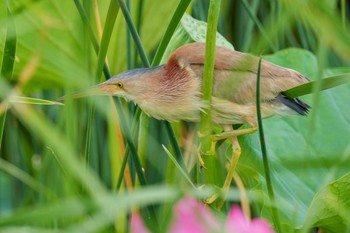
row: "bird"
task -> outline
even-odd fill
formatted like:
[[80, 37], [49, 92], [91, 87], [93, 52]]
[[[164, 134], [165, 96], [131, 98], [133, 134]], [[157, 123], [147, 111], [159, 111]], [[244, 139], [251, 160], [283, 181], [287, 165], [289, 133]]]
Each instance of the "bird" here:
[[[182, 120], [192, 122], [200, 122], [200, 113], [208, 109], [208, 103], [202, 100], [202, 81], [204, 66], [206, 43], [195, 42], [182, 46], [173, 52], [165, 64], [156, 67], [131, 69], [116, 75], [106, 81], [84, 91], [73, 94], [69, 97], [79, 97], [98, 94], [119, 96], [135, 103], [148, 115], [154, 118], [171, 122]], [[246, 123], [252, 127], [257, 127], [256, 98], [256, 90], [257, 74], [259, 57], [220, 46], [216, 46], [212, 95], [211, 104], [212, 123], [221, 126]], [[310, 81], [307, 77], [294, 70], [277, 65], [263, 59], [261, 63], [260, 86], [261, 113], [263, 118], [279, 115], [307, 115], [310, 106], [297, 98], [290, 98], [282, 92], [286, 90]]]
[[[148, 115], [154, 118], [171, 122], [177, 121], [200, 122], [200, 112], [206, 112], [210, 103], [212, 123], [223, 128], [224, 132], [212, 136], [212, 144], [209, 150], [198, 154], [200, 168], [205, 166], [200, 154], [215, 154], [215, 142], [224, 139], [230, 139], [232, 144], [232, 158], [229, 164], [226, 178], [223, 185], [222, 192], [226, 195], [231, 184], [241, 151], [237, 136], [257, 131], [256, 90], [259, 57], [220, 46], [216, 46], [215, 53], [212, 96], [210, 102], [202, 100], [202, 85], [206, 47], [205, 43], [196, 42], [181, 46], [172, 53], [165, 64], [156, 67], [131, 69], [116, 75], [106, 81], [87, 89], [64, 97], [76, 98], [94, 95], [108, 95], [119, 96], [135, 103]], [[274, 64], [262, 58], [260, 68], [260, 110], [263, 118], [271, 117], [275, 115], [306, 115], [311, 107], [297, 98], [290, 98], [283, 93], [287, 90], [310, 81], [306, 76], [294, 70]], [[252, 127], [247, 129], [233, 130], [234, 124], [247, 124]], [[216, 194], [206, 200], [209, 205], [218, 198]]]

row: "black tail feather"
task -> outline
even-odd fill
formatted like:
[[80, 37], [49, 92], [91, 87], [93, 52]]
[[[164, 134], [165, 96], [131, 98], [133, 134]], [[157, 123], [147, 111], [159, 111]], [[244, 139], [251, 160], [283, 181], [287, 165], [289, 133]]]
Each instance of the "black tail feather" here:
[[304, 116], [308, 114], [310, 107], [310, 106], [300, 100], [301, 99], [295, 98], [290, 98], [285, 95], [282, 93], [280, 93], [277, 97], [281, 102], [296, 112], [301, 115], [305, 115]]

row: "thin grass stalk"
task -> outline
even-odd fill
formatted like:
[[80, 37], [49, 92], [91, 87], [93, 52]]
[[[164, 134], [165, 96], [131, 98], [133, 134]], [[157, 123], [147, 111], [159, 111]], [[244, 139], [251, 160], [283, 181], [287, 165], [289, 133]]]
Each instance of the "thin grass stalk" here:
[[274, 191], [272, 183], [268, 158], [266, 147], [266, 143], [264, 133], [262, 119], [261, 111], [260, 96], [260, 80], [261, 64], [262, 58], [260, 57], [258, 65], [257, 75], [256, 94], [256, 106], [257, 116], [258, 128], [260, 143], [262, 154], [264, 170], [268, 194], [271, 204], [271, 209], [272, 217], [274, 221], [274, 225], [278, 233], [282, 232], [281, 224], [279, 218], [279, 214], [276, 206], [275, 205], [276, 203]]
[[[75, 5], [84, 24], [88, 25], [87, 26], [86, 28], [90, 38], [92, 44], [94, 49], [97, 54], [99, 53], [100, 47], [97, 39], [91, 27], [90, 21], [89, 20], [84, 9], [81, 4], [79, 0], [74, 0]], [[104, 61], [103, 68], [103, 72], [106, 78], [107, 77], [111, 77], [110, 71], [109, 70], [105, 62]]]
[[160, 62], [167, 47], [169, 42], [173, 35], [179, 23], [187, 8], [191, 2], [191, 0], [181, 0], [174, 14], [160, 43], [160, 44], [157, 49], [156, 53], [152, 62], [152, 66], [158, 66]]
[[[139, 0], [139, 3], [137, 11], [136, 26], [137, 31], [139, 34], [140, 36], [142, 21], [143, 10], [144, 4], [144, 0]], [[138, 50], [134, 49], [133, 57], [133, 61], [134, 63], [132, 64], [137, 64], [137, 51]]]
[[[129, 148], [130, 151], [132, 156], [132, 160], [141, 185], [145, 186], [146, 184], [146, 180], [143, 173], [142, 168], [139, 157], [138, 156], [136, 147], [134, 146], [131, 132], [128, 129], [127, 125], [123, 124], [122, 123], [121, 128], [122, 132], [128, 145], [127, 149]], [[158, 227], [158, 221], [153, 206], [149, 206], [147, 209], [151, 217], [154, 221], [156, 226]], [[123, 111], [122, 107], [120, 104], [116, 104], [119, 115], [121, 122], [127, 122], [126, 118]], [[119, 99], [115, 99], [115, 101], [119, 101]]]
[[90, 162], [90, 160], [91, 137], [92, 131], [92, 127], [94, 119], [95, 110], [95, 106], [93, 103], [90, 107], [89, 112], [87, 126], [86, 132], [85, 147], [85, 161], [88, 166]]
[[209, 104], [205, 112], [201, 112], [201, 117], [200, 130], [203, 135], [208, 135], [211, 130], [211, 100], [213, 83], [214, 69], [215, 60], [216, 42], [217, 23], [219, 18], [221, 1], [219, 0], [211, 0], [209, 7], [208, 19], [206, 39], [206, 46], [204, 67], [203, 82], [202, 86], [203, 96], [203, 101]]
[[[115, 101], [119, 114], [121, 125], [124, 126], [122, 129], [123, 134], [130, 148], [131, 154], [132, 152], [133, 160], [137, 162], [135, 162], [135, 166], [137, 173], [138, 176], [143, 185], [147, 184], [146, 183], [144, 175], [141, 168], [136, 149], [132, 140], [131, 139], [131, 134], [128, 128], [129, 127], [125, 127], [126, 123], [127, 122], [123, 112], [122, 105], [119, 98], [116, 98]], [[74, 0], [75, 3], [79, 13], [82, 19], [83, 23], [88, 24], [88, 27], [87, 27], [90, 37], [92, 43], [96, 53], [100, 52], [99, 51], [99, 47], [97, 39], [91, 28], [89, 21], [85, 12], [79, 1], [80, 0]], [[108, 67], [107, 67], [106, 63], [104, 63], [103, 70], [106, 77], [109, 78], [111, 77]]]
[[[132, 68], [132, 57], [131, 40], [131, 36], [130, 31], [127, 27], [126, 30], [126, 35], [127, 51], [127, 68], [130, 69]], [[126, 4], [127, 8], [129, 11], [130, 13], [130, 0], [126, 0]]]
[[[85, 141], [85, 155], [84, 155], [86, 167], [90, 165], [91, 146], [91, 142], [92, 128], [94, 118], [95, 106], [93, 103], [89, 108], [88, 120], [87, 125]], [[88, 35], [89, 31], [87, 23], [83, 25], [84, 29], [83, 33], [84, 35], [84, 45], [85, 49], [84, 49], [87, 62], [88, 75], [90, 79], [92, 75], [91, 66], [91, 47], [89, 41]], [[88, 18], [90, 15], [90, 5], [89, 0], [84, 0], [83, 3], [84, 10], [86, 13]]]
[[12, 13], [8, 1], [6, 1], [7, 15], [7, 20], [6, 37], [2, 62], [1, 73], [2, 77], [7, 79], [8, 80], [12, 79], [12, 77], [14, 66], [15, 57], [16, 53], [17, 43], [16, 26], [13, 18], [12, 17]]
[[0, 150], [1, 152], [2, 142], [3, 134], [5, 126], [6, 117], [7, 111], [6, 111], [8, 104], [5, 104], [4, 109], [5, 107], [5, 111], [2, 113], [0, 113]]
[[[142, 45], [141, 41], [134, 24], [133, 23], [132, 18], [123, 0], [118, 0], [119, 4], [124, 16], [130, 31], [135, 43], [141, 59], [143, 63], [146, 67], [150, 67], [150, 64], [147, 57]], [[170, 141], [174, 150], [176, 157], [180, 161], [182, 160], [182, 156], [181, 151], [178, 144], [176, 140], [176, 137], [172, 128], [169, 122], [164, 122], [166, 128], [169, 135]], [[141, 110], [137, 109], [137, 112]]]
[[[17, 41], [16, 26], [14, 21], [12, 17], [12, 13], [8, 1], [6, 1], [7, 15], [7, 20], [6, 37], [3, 56], [2, 61], [1, 71], [1, 75], [0, 79], [4, 78], [8, 80], [12, 79], [16, 52], [17, 45]], [[7, 111], [7, 104], [5, 104], [3, 112], [0, 112], [0, 149], [1, 151], [3, 133], [4, 131]]]
[[258, 29], [269, 45], [273, 52], [276, 52], [277, 50], [277, 48], [270, 39], [265, 30], [263, 26], [260, 22], [257, 17], [254, 13], [250, 8], [246, 0], [240, 0], [241, 3], [251, 19], [253, 20], [256, 25]]
[[[312, 145], [312, 139], [313, 139], [312, 135], [314, 132], [315, 127], [316, 123], [317, 111], [317, 107], [319, 106], [320, 100], [319, 95], [320, 97], [320, 92], [322, 89], [322, 75], [327, 59], [327, 49], [326, 45], [324, 41], [320, 41], [319, 44], [319, 48], [317, 52], [318, 69], [317, 71], [316, 80], [313, 86], [312, 87], [312, 94], [313, 92], [312, 101], [312, 105], [313, 107], [311, 112], [310, 113], [308, 124], [308, 129], [306, 137], [308, 145]], [[307, 147], [306, 150], [308, 149]]]
[[119, 172], [118, 179], [117, 177], [116, 189], [117, 193], [119, 191], [124, 177], [124, 174], [129, 157], [130, 151], [129, 152], [129, 147], [127, 147], [125, 151], [125, 152], [122, 162]]
[[150, 63], [149, 62], [146, 54], [144, 49], [143, 48], [141, 40], [138, 34], [135, 26], [132, 20], [131, 14], [130, 13], [124, 1], [122, 0], [118, 0], [119, 5], [129, 29], [130, 32], [134, 40], [135, 44], [140, 56], [141, 60], [145, 67], [150, 67]]
[[206, 44], [204, 67], [203, 80], [202, 84], [203, 100], [207, 105], [205, 112], [200, 112], [200, 126], [199, 124], [201, 139], [201, 149], [203, 152], [202, 154], [206, 156], [203, 159], [207, 170], [205, 173], [205, 180], [207, 184], [220, 185], [219, 178], [214, 172], [218, 167], [218, 160], [215, 156], [215, 152], [210, 150], [211, 146], [211, 139], [210, 134], [212, 129], [211, 124], [211, 99], [213, 82], [214, 70], [215, 59], [216, 43], [216, 36], [218, 20], [219, 19], [221, 0], [210, 0], [207, 23]]
[[[161, 59], [163, 56], [168, 44], [180, 21], [187, 8], [191, 2], [191, 0], [182, 0], [179, 4], [174, 14], [160, 43], [160, 44], [157, 49], [156, 54], [152, 62], [152, 66], [156, 66], [160, 64]], [[178, 143], [173, 129], [170, 123], [168, 122], [164, 122], [165, 127], [169, 137], [170, 142], [173, 148], [175, 156], [178, 162], [182, 167], [184, 163], [183, 161], [183, 157]]]
[[[96, 81], [100, 80], [101, 81], [103, 80], [100, 78], [105, 65], [106, 57], [111, 37], [115, 23], [119, 10], [119, 6], [116, 2], [115, 0], [111, 0], [110, 3], [107, 14], [102, 36], [100, 48], [98, 50], [98, 56], [96, 70]], [[105, 78], [108, 79], [112, 76], [110, 74], [109, 71], [107, 76], [105, 72]]]
[[346, 0], [341, 0], [340, 6], [341, 10], [341, 18], [344, 31], [346, 28]]
[[[127, 144], [124, 155], [119, 173], [118, 179], [117, 180], [116, 191], [118, 192], [121, 186], [123, 180], [126, 167], [127, 162], [129, 158], [130, 153], [130, 149], [128, 145]], [[141, 112], [140, 111], [135, 113], [137, 114], [134, 116], [132, 125], [131, 134], [134, 135], [137, 133], [137, 124], [138, 120], [140, 117]]]
[[56, 195], [50, 190], [41, 183], [21, 169], [9, 162], [5, 160], [0, 158], [0, 169], [18, 180], [40, 194], [44, 194], [44, 196], [49, 197], [56, 197]]

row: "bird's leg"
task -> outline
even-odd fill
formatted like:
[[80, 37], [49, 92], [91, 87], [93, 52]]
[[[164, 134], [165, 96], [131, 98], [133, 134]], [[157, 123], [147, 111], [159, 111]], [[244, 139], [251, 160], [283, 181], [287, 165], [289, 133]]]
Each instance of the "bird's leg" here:
[[[231, 183], [234, 176], [237, 165], [241, 152], [241, 148], [239, 144], [238, 139], [237, 137], [243, 135], [256, 132], [257, 128], [256, 127], [245, 129], [235, 130], [230, 126], [228, 127], [224, 127], [225, 132], [219, 134], [213, 135], [212, 136], [213, 143], [215, 143], [220, 140], [229, 138], [231, 140], [233, 153], [232, 151], [232, 156], [231, 160], [229, 164], [228, 172], [223, 185], [222, 192], [224, 196], [223, 201], [226, 199], [226, 196]], [[215, 201], [218, 197], [217, 193], [205, 201], [209, 204]], [[220, 203], [219, 207], [222, 206], [223, 203]], [[237, 172], [235, 176], [238, 176]]]
[[200, 144], [197, 151], [198, 161], [199, 159], [200, 168], [205, 168], [205, 164], [201, 156], [201, 144]]
[[[211, 137], [214, 142], [218, 142], [217, 141], [229, 138], [233, 138], [239, 136], [256, 132], [258, 129], [255, 127], [251, 128], [235, 130], [225, 131], [224, 132], [213, 135]], [[232, 139], [231, 140], [232, 142]]]

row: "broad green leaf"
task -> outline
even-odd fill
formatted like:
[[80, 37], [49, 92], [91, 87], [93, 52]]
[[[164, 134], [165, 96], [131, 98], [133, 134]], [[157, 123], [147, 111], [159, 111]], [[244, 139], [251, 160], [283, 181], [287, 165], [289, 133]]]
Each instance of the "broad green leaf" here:
[[263, 57], [264, 59], [281, 66], [289, 68], [296, 70], [310, 78], [315, 77], [317, 70], [317, 60], [315, 56], [310, 52], [306, 50], [297, 48], [289, 48], [282, 50], [275, 53], [271, 55], [264, 55]]
[[[185, 44], [196, 42], [206, 42], [206, 33], [207, 23], [202, 21], [197, 20], [187, 14], [184, 14], [179, 25], [178, 26], [165, 52], [161, 63], [165, 63], [168, 58], [173, 51]], [[216, 44], [229, 48], [234, 49], [232, 45], [217, 31], [216, 40]]]
[[327, 185], [317, 192], [313, 199], [309, 208], [305, 219], [305, 223], [304, 227], [318, 227], [322, 229], [326, 233], [330, 233], [349, 232], [350, 228], [350, 173], [347, 174], [335, 181]]
[[[319, 104], [316, 109], [312, 107], [312, 96], [306, 96], [302, 99], [311, 106], [311, 111], [316, 111], [315, 121], [311, 123], [309, 117], [297, 116], [276, 116], [263, 120], [267, 148], [271, 164], [273, 184], [280, 213], [281, 220], [287, 230], [294, 230], [303, 223], [308, 208], [314, 196], [320, 188], [348, 172], [350, 164], [350, 157], [348, 153], [344, 154], [349, 144], [350, 129], [348, 125], [350, 121], [350, 111], [349, 100], [350, 85], [345, 85], [319, 93]], [[249, 135], [241, 139], [242, 154], [238, 170], [248, 187], [259, 190], [265, 185], [257, 135]], [[317, 74], [316, 58], [307, 51], [288, 49], [287, 52], [281, 51], [273, 55], [269, 55], [268, 59], [277, 64], [292, 68], [304, 74]], [[261, 206], [262, 215], [271, 218], [267, 204]], [[343, 68], [339, 70], [334, 69], [325, 71], [327, 75], [337, 74], [343, 72]], [[310, 128], [312, 123], [315, 128]]]

